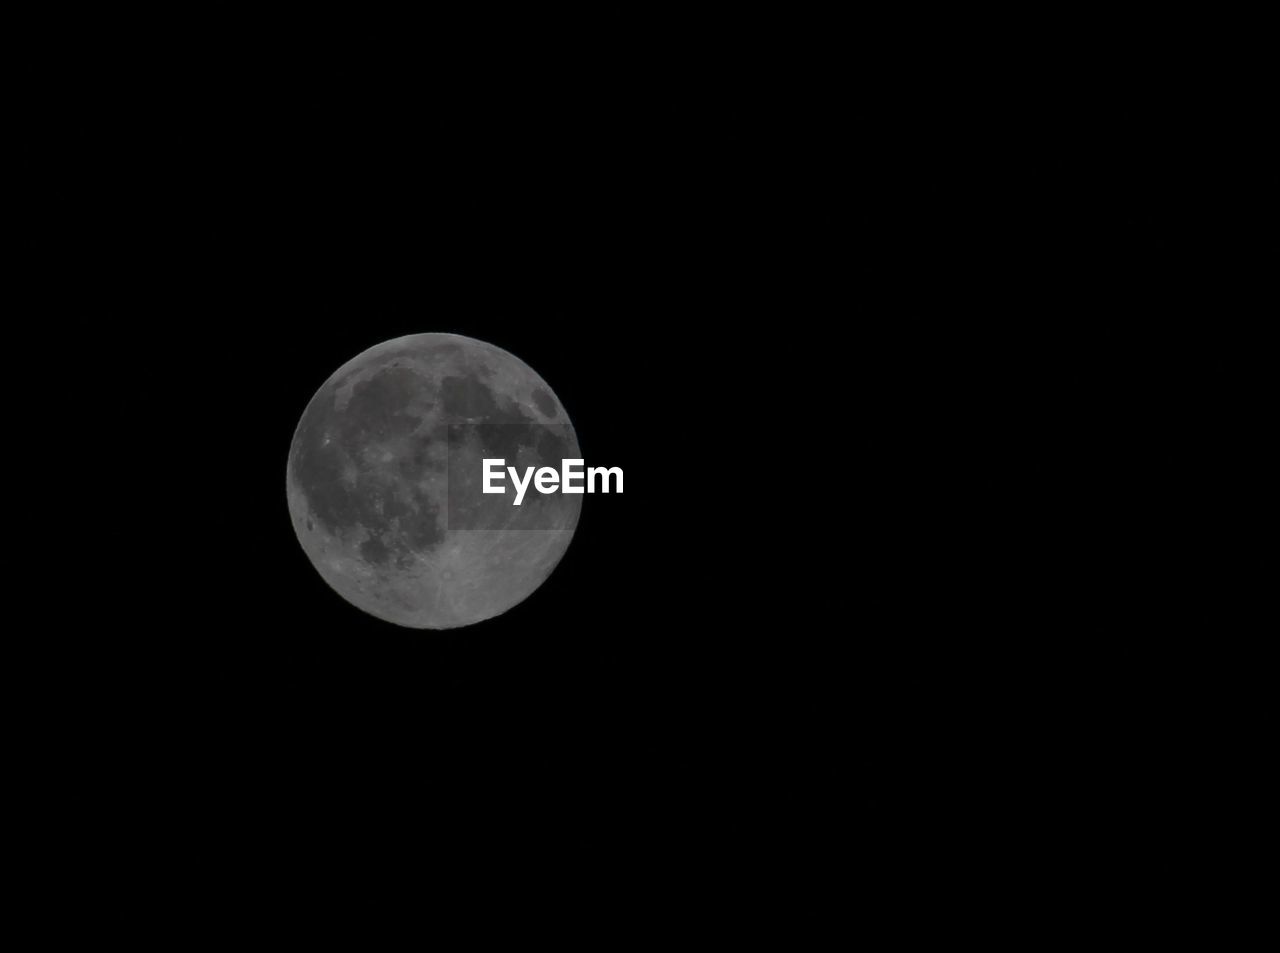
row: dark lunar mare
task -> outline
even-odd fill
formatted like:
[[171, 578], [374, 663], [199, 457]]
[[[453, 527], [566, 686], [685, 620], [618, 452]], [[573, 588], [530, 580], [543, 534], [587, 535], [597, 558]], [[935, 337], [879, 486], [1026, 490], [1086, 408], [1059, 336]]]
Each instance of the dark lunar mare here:
[[446, 377], [442, 383], [443, 405], [447, 418], [458, 423], [454, 428], [453, 440], [476, 439], [485, 457], [502, 459], [514, 466], [522, 449], [532, 450], [536, 458], [535, 466], [551, 466], [559, 470], [562, 458], [568, 455], [568, 444], [563, 435], [536, 420], [515, 403], [498, 397], [483, 381], [473, 377]]

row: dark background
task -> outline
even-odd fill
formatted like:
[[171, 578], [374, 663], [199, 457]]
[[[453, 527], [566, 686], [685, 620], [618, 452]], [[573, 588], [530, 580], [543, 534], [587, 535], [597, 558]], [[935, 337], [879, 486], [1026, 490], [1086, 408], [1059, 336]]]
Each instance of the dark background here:
[[[77, 356], [70, 479], [102, 505], [75, 515], [76, 570], [46, 644], [63, 743], [44, 752], [66, 782], [50, 786], [113, 923], [286, 924], [328, 902], [411, 909], [514, 887], [549, 916], [586, 907], [618, 924], [737, 900], [788, 880], [813, 908], [842, 898], [839, 870], [862, 849], [890, 857], [869, 879], [892, 887], [925, 875], [966, 879], [968, 859], [987, 856], [985, 817], [1013, 827], [1053, 792], [1086, 804], [1094, 797], [1075, 760], [1130, 779], [1146, 773], [1175, 706], [1148, 706], [1153, 674], [1197, 659], [1195, 642], [1146, 625], [1153, 603], [1184, 609], [1187, 590], [1146, 558], [1185, 541], [1161, 505], [1199, 440], [1223, 441], [1207, 408], [1257, 306], [1237, 279], [1275, 261], [1274, 179], [1212, 169], [1187, 148], [1182, 98], [1165, 127], [1140, 91], [1107, 114], [999, 68], [967, 85], [873, 63], [835, 81], [842, 58], [815, 57], [790, 70], [788, 89], [763, 69], [655, 84], [643, 70], [601, 86], [582, 74], [491, 89], [470, 72], [406, 97], [354, 92], [345, 78], [163, 84], [143, 70], [133, 89], [82, 83], [46, 118], [64, 145], [22, 152], [48, 179], [30, 244], [58, 249], [41, 304], [59, 350]], [[406, 631], [360, 614], [324, 586], [292, 536], [283, 487], [289, 440], [308, 399], [337, 366], [376, 342], [424, 330], [467, 334], [511, 350], [550, 382], [572, 417], [588, 463], [624, 468], [626, 493], [589, 498], [567, 556], [535, 595], [497, 619], [448, 633]], [[1090, 837], [1088, 812], [1054, 813], [1056, 837]], [[1259, 157], [1256, 147], [1215, 138], [1223, 158]]]

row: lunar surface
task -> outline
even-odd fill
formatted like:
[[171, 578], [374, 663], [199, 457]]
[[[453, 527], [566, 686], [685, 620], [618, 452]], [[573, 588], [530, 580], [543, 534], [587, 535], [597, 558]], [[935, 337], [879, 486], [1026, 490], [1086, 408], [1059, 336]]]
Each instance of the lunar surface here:
[[328, 585], [354, 606], [383, 620], [414, 628], [441, 629], [471, 624], [500, 614], [526, 599], [549, 576], [569, 545], [580, 514], [582, 496], [528, 491], [518, 507], [509, 476], [502, 495], [482, 493], [482, 458], [502, 458], [522, 474], [528, 466], [560, 468], [562, 459], [582, 456], [564, 407], [549, 386], [526, 364], [498, 347], [453, 334], [420, 334], [387, 341], [365, 351], [338, 369], [312, 397], [294, 433], [287, 470], [288, 503], [295, 531], [307, 556]]

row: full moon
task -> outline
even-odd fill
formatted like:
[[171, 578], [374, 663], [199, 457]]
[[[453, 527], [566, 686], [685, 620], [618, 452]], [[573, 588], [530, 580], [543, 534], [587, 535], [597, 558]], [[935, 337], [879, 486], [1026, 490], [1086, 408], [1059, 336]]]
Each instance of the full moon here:
[[431, 333], [392, 339], [362, 352], [335, 371], [310, 400], [294, 432], [287, 469], [287, 498], [293, 526], [304, 552], [326, 583], [350, 604], [380, 619], [411, 628], [440, 629], [469, 625], [501, 614], [527, 598], [546, 580], [567, 549], [579, 519], [582, 495], [531, 492], [515, 507], [508, 479], [504, 495], [482, 493], [482, 459], [501, 458], [524, 474], [526, 466], [560, 468], [562, 459], [582, 457], [565, 409], [548, 384], [523, 361], [495, 346], [455, 334]]

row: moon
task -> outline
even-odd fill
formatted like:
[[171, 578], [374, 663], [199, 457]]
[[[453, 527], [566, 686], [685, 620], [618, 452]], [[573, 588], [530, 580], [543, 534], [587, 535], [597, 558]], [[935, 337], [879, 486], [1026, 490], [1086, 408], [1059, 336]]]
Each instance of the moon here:
[[293, 527], [304, 552], [325, 582], [347, 602], [379, 619], [415, 629], [444, 629], [468, 625], [499, 615], [526, 599], [546, 580], [568, 548], [580, 515], [583, 496], [529, 491], [517, 507], [509, 477], [503, 495], [482, 493], [482, 459], [500, 457], [523, 474], [527, 466], [560, 468], [562, 458], [581, 458], [577, 438], [563, 406], [548, 384], [524, 362], [496, 346], [456, 334], [428, 333], [388, 340], [357, 355], [332, 374], [310, 400], [294, 432], [287, 469], [287, 499]]

